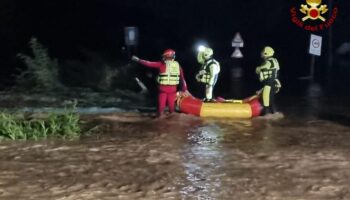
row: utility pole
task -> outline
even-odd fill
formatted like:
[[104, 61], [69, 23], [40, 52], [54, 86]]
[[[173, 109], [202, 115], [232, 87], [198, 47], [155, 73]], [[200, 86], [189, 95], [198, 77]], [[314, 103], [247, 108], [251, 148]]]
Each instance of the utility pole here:
[[[328, 30], [328, 54], [327, 71], [327, 83], [328, 85], [331, 79], [333, 64], [333, 29], [331, 25]], [[333, 9], [333, 0], [329, 0], [329, 4], [328, 6], [330, 11], [334, 10]], [[331, 17], [332, 13], [333, 12], [329, 12], [329, 18]]]
[[239, 32], [237, 32], [234, 37], [232, 41], [232, 45], [235, 49], [231, 56], [231, 62], [233, 66], [231, 66], [230, 72], [231, 88], [231, 92], [236, 96], [241, 96], [242, 85], [243, 83], [241, 79], [243, 75], [243, 71], [240, 60], [244, 57], [240, 49], [244, 47], [244, 42]]
[[312, 83], [314, 80], [315, 62], [315, 56], [321, 56], [322, 42], [322, 37], [317, 35], [312, 34], [310, 35], [310, 39], [309, 54], [311, 55], [310, 70], [310, 76], [308, 77], [311, 81]]

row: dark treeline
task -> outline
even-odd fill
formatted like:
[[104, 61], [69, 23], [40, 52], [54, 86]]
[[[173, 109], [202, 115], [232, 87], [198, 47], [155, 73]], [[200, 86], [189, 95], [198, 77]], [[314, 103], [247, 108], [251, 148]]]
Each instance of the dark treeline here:
[[[15, 72], [15, 68], [21, 65], [16, 56], [17, 52], [27, 52], [30, 37], [35, 36], [48, 48], [52, 56], [59, 60], [72, 59], [84, 59], [81, 54], [82, 49], [99, 53], [110, 59], [126, 59], [122, 51], [123, 43], [123, 27], [128, 26], [138, 26], [140, 31], [140, 42], [137, 52], [139, 56], [155, 60], [165, 48], [174, 48], [177, 52], [178, 59], [183, 63], [185, 71], [191, 76], [197, 68], [195, 57], [195, 46], [199, 41], [204, 41], [214, 48], [216, 57], [223, 63], [223, 67], [230, 68], [230, 56], [233, 51], [231, 40], [236, 32], [240, 32], [246, 45], [242, 50], [245, 57], [241, 62], [249, 79], [254, 78], [253, 69], [260, 62], [259, 55], [261, 48], [266, 45], [272, 45], [276, 50], [282, 66], [282, 79], [293, 79], [299, 76], [307, 76], [310, 57], [307, 52], [309, 43], [309, 33], [292, 23], [289, 10], [294, 6], [299, 7], [305, 1], [284, 1], [276, 0], [264, 2], [260, 1], [204, 0], [174, 0], [170, 1], [152, 0], [147, 1], [131, 0], [87, 0], [83, 1], [73, 0], [48, 1], [42, 0], [31, 1], [19, 0], [0, 0], [0, 34], [1, 54], [0, 63], [2, 71], [0, 78], [2, 85], [12, 84], [13, 80], [10, 75]], [[350, 41], [350, 16], [345, 12], [350, 6], [348, 1], [340, 1], [334, 0], [333, 4], [339, 8], [339, 14], [332, 27], [333, 33], [333, 52], [343, 43]], [[328, 54], [328, 30], [314, 33], [325, 37], [323, 55]], [[327, 62], [327, 55], [317, 59], [319, 66]], [[322, 2], [328, 5], [328, 0]], [[323, 70], [318, 70], [321, 75]]]

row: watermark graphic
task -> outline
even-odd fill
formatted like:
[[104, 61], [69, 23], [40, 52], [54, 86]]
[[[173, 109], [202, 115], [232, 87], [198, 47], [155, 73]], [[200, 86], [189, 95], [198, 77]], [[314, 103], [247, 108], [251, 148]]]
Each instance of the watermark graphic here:
[[305, 4], [301, 4], [299, 9], [296, 7], [291, 8], [290, 11], [291, 17], [291, 21], [299, 27], [304, 29], [308, 31], [321, 31], [330, 27], [334, 22], [338, 14], [338, 9], [339, 8], [335, 7], [330, 11], [327, 5], [326, 4], [322, 4], [322, 0], [306, 0], [306, 6]]
[[309, 19], [314, 20], [321, 19], [319, 20], [325, 21], [325, 18], [322, 16], [321, 15], [326, 13], [328, 10], [327, 5], [320, 5], [322, 2], [322, 0], [306, 0], [307, 5], [302, 4], [300, 10], [303, 13], [307, 15], [308, 16], [303, 17], [301, 21], [305, 21]]

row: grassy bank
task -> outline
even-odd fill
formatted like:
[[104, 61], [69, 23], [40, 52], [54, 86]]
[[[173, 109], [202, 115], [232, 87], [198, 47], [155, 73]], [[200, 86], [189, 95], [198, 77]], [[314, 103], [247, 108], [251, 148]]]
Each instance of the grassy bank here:
[[77, 138], [81, 135], [81, 130], [79, 124], [79, 116], [75, 111], [75, 106], [72, 108], [66, 108], [64, 113], [50, 113], [44, 118], [34, 118], [32, 119], [24, 117], [19, 117], [18, 113], [9, 113], [5, 111], [0, 113], [0, 140], [35, 140], [51, 138], [72, 139]]

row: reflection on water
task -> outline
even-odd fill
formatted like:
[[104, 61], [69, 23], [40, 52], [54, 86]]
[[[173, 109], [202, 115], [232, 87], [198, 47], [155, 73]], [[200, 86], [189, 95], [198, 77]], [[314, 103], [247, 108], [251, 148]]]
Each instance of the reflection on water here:
[[307, 92], [306, 91], [306, 96], [309, 97], [319, 98], [321, 97], [323, 92], [321, 87], [320, 84], [316, 83], [310, 83], [312, 84], [308, 85]]
[[222, 165], [221, 162], [225, 156], [225, 154], [220, 147], [220, 139], [223, 135], [222, 131], [220, 127], [212, 123], [208, 124], [191, 130], [191, 131], [188, 135], [188, 140], [189, 144], [186, 146], [186, 150], [184, 153], [184, 158], [183, 162], [187, 180], [186, 184], [181, 191], [183, 199], [193, 194], [199, 199], [204, 198], [204, 199], [210, 197], [212, 193], [219, 191], [222, 186], [220, 176], [224, 176], [224, 174], [218, 175], [217, 167]]
[[331, 112], [347, 117], [348, 107], [339, 108], [338, 99], [316, 98], [320, 105], [313, 107], [308, 106], [309, 102], [304, 98], [288, 97], [281, 100], [280, 107], [286, 118], [273, 121], [260, 118], [248, 120], [214, 119], [203, 119], [182, 114], [175, 114], [162, 119], [154, 119], [146, 114], [136, 113], [123, 113], [88, 116], [83, 118], [94, 124], [100, 124], [100, 131], [78, 141], [2, 142], [0, 146], [0, 199], [8, 200], [21, 199], [49, 200], [144, 199], [237, 199], [250, 200], [285, 199], [289, 200], [302, 199], [318, 200], [341, 199], [350, 199], [349, 181], [350, 151], [350, 126], [336, 118], [332, 118]]

